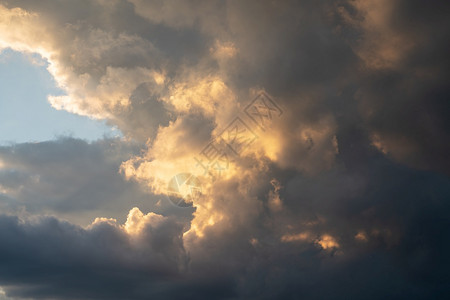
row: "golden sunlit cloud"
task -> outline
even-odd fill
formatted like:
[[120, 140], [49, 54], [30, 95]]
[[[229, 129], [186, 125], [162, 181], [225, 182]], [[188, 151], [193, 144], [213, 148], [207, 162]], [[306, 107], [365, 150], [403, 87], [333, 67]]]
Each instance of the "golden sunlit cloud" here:
[[340, 247], [336, 240], [330, 235], [324, 234], [326, 235], [323, 235], [318, 239], [314, 242], [316, 243], [322, 247], [324, 249], [329, 249], [338, 248]]
[[359, 241], [365, 242], [369, 241], [368, 240], [367, 234], [364, 231], [360, 231], [355, 235], [355, 239]]
[[[49, 62], [48, 70], [55, 80], [58, 86], [65, 91], [68, 95], [56, 96], [49, 95], [48, 100], [55, 109], [63, 109], [73, 113], [100, 119], [115, 119], [114, 113], [125, 109], [129, 104], [129, 99], [136, 87], [145, 82], [155, 82], [161, 85], [164, 81], [164, 76], [161, 72], [141, 67], [129, 68], [122, 68], [107, 66], [104, 74], [99, 76], [98, 71], [90, 69], [96, 60], [100, 61], [103, 55], [114, 48], [124, 46], [136, 44], [135, 48], [153, 47], [149, 44], [136, 36], [129, 36], [122, 34], [115, 36], [98, 29], [90, 31], [87, 40], [80, 41], [76, 38], [72, 43], [63, 45], [64, 40], [59, 40], [59, 36], [51, 34], [54, 25], [44, 20], [37, 13], [29, 13], [19, 8], [8, 9], [0, 4], [0, 48], [10, 47], [14, 50], [38, 53]], [[80, 29], [71, 25], [63, 28], [67, 35], [73, 35]], [[81, 73], [82, 68], [90, 71]], [[139, 51], [132, 48], [125, 51]]]

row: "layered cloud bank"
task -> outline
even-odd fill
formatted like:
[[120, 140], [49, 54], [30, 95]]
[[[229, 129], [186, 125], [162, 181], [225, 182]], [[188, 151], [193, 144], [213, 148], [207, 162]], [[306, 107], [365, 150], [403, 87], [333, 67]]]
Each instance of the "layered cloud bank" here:
[[[20, 1], [0, 1], [0, 47], [37, 53], [49, 61], [49, 71], [66, 94], [62, 96], [49, 95], [48, 100], [54, 108], [105, 120], [121, 129], [125, 138], [88, 143], [72, 139], [0, 147], [0, 284], [6, 297], [42, 299], [255, 299], [444, 298], [448, 291], [448, 220], [450, 188], [448, 51], [449, 5], [443, 1], [429, 6], [417, 1], [188, 1], [94, 0]], [[194, 174], [201, 183], [201, 193], [194, 195], [191, 207], [174, 207], [167, 189], [168, 182], [178, 174]]]

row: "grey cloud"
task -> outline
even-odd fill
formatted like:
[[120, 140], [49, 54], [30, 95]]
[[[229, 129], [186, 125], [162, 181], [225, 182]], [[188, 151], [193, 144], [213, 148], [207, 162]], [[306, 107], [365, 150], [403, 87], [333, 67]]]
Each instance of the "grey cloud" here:
[[30, 221], [22, 221], [17, 218], [2, 215], [0, 219], [1, 227], [0, 235], [2, 240], [9, 240], [9, 243], [3, 243], [0, 247], [1, 258], [0, 281], [8, 296], [17, 297], [31, 297], [35, 299], [61, 297], [72, 299], [82, 298], [89, 299], [100, 297], [106, 299], [145, 298], [141, 293], [159, 294], [170, 293], [164, 288], [165, 281], [176, 280], [180, 277], [179, 269], [183, 264], [184, 251], [181, 240], [181, 232], [182, 226], [173, 219], [166, 219], [156, 224], [147, 224], [140, 243], [135, 242], [117, 227], [107, 223], [100, 223], [86, 229], [48, 217]]
[[107, 217], [113, 217], [123, 221], [125, 212], [138, 205], [144, 211], [154, 211], [166, 214], [176, 214], [183, 218], [188, 218], [189, 212], [175, 211], [166, 197], [161, 195], [152, 195], [146, 189], [134, 182], [125, 180], [119, 172], [120, 164], [138, 151], [140, 146], [127, 143], [118, 139], [107, 139], [89, 143], [81, 140], [66, 138], [55, 141], [14, 145], [0, 147], [0, 159], [5, 165], [0, 171], [0, 194], [4, 200], [0, 202], [0, 206], [4, 212], [14, 213], [23, 211], [31, 213], [47, 213], [65, 217], [74, 222], [82, 224], [89, 224], [96, 216]]
[[[363, 73], [354, 97], [359, 101], [359, 109], [369, 132], [375, 135], [374, 140], [387, 155], [398, 161], [422, 169], [439, 171], [448, 174], [449, 170], [448, 152], [449, 148], [448, 124], [449, 106], [447, 100], [449, 92], [448, 87], [448, 72], [446, 67], [449, 63], [447, 54], [449, 49], [448, 34], [448, 20], [446, 16], [450, 8], [448, 4], [439, 0], [436, 5], [424, 7], [419, 1], [398, 1], [390, 4], [392, 8], [390, 13], [385, 14], [384, 19], [389, 32], [385, 28], [381, 28], [366, 38], [370, 38], [376, 34], [380, 36], [394, 36], [401, 40], [403, 44], [408, 45], [406, 49], [399, 47], [399, 57], [391, 66], [375, 69], [370, 69]], [[393, 48], [388, 42], [379, 41], [381, 47]], [[377, 41], [376, 37], [372, 38]]]
[[169, 125], [169, 122], [175, 119], [174, 114], [171, 109], [159, 99], [168, 92], [161, 89], [156, 84], [152, 84], [140, 85], [133, 93], [130, 98], [131, 106], [125, 111], [120, 113], [120, 118], [116, 121], [124, 132], [133, 132], [133, 137], [138, 140], [145, 142], [149, 139], [152, 140], [155, 138], [159, 126], [165, 127]]

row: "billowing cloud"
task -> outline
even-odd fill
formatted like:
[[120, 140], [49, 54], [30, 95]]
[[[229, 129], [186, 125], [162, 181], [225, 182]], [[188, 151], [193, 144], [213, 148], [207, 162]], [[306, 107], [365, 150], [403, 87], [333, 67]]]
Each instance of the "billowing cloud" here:
[[[3, 1], [0, 5], [0, 46], [28, 52], [37, 52], [49, 61], [49, 71], [66, 94], [47, 98], [53, 107], [107, 121], [121, 129], [125, 138], [88, 143], [73, 139], [0, 147], [0, 241], [0, 283], [7, 296], [22, 298], [99, 299], [193, 299], [434, 298], [449, 292], [446, 281], [449, 187], [447, 77], [447, 3], [425, 8], [418, 1], [194, 1], [86, 0], [76, 4], [67, 0], [41, 1]], [[185, 208], [172, 204], [168, 182], [193, 175], [198, 179], [198, 191]]]
[[[164, 282], [171, 278], [176, 279], [185, 267], [187, 260], [181, 238], [182, 226], [173, 219], [151, 213], [146, 215], [136, 208], [130, 211], [127, 221], [121, 226], [113, 219], [97, 219], [86, 229], [49, 217], [27, 220], [23, 220], [10, 216], [4, 216], [0, 218], [2, 240], [10, 240], [13, 235], [15, 241], [1, 246], [1, 266], [0, 271], [3, 286], [9, 296], [20, 297], [46, 298], [51, 296], [88, 298], [95, 297], [122, 299], [131, 294], [128, 290], [120, 288], [120, 291], [110, 286], [124, 285], [131, 289], [141, 288], [143, 292], [153, 290], [155, 295], [164, 294]], [[96, 295], [92, 293], [97, 288], [101, 290], [105, 288], [110, 290], [109, 295], [102, 292]], [[91, 286], [90, 291], [78, 288], [82, 286]], [[131, 292], [132, 297], [138, 296], [139, 292]], [[158, 278], [150, 287], [148, 283], [156, 278]], [[107, 276], [99, 281], [103, 275]]]

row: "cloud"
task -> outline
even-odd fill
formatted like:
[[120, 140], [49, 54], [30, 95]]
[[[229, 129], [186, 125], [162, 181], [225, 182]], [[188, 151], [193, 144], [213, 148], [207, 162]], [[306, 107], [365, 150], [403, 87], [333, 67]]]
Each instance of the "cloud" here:
[[[154, 298], [263, 299], [434, 298], [449, 292], [446, 284], [449, 178], [448, 142], [447, 34], [446, 3], [426, 8], [417, 1], [267, 1], [249, 2], [227, 1], [83, 1], [83, 5], [61, 0], [4, 2], [0, 9], [0, 45], [22, 51], [38, 52], [50, 62], [49, 70], [67, 95], [48, 97], [54, 107], [100, 119], [118, 126], [126, 137], [122, 140], [105, 140], [91, 143], [70, 139], [0, 148], [0, 198], [7, 214], [0, 217], [1, 254], [0, 283], [8, 297], [142, 299]], [[192, 173], [200, 180], [202, 192], [188, 208], [168, 207], [167, 184], [178, 173]], [[90, 226], [80, 228], [80, 213], [89, 211], [89, 218], [98, 217]], [[226, 163], [221, 176], [211, 174], [218, 156]], [[233, 148], [238, 128], [245, 131], [243, 148]], [[41, 214], [52, 213], [57, 217], [39, 217], [29, 213]], [[28, 214], [19, 211], [20, 204]]]
[[122, 162], [139, 151], [139, 145], [135, 143], [130, 143], [120, 139], [108, 139], [90, 143], [80, 140], [69, 138], [62, 138], [55, 141], [19, 144], [0, 147], [0, 159], [3, 163], [0, 167], [0, 205], [2, 212], [26, 214], [55, 214], [78, 224], [87, 224], [100, 215], [124, 220], [124, 211], [130, 210], [133, 206], [137, 206], [146, 211], [150, 210], [166, 214], [178, 214], [180, 218], [188, 217], [189, 212], [179, 214], [173, 211], [169, 201], [164, 196], [148, 194], [148, 190], [131, 181], [126, 181], [119, 172], [119, 168]]
[[[19, 51], [37, 52], [49, 61], [49, 71], [54, 77], [57, 83], [68, 95], [62, 96], [49, 96], [49, 102], [57, 109], [64, 109], [74, 113], [99, 118], [114, 118], [114, 111], [124, 111], [129, 105], [129, 98], [134, 90], [141, 84], [147, 82], [161, 82], [163, 75], [152, 66], [152, 61], [159, 56], [154, 46], [148, 41], [136, 35], [96, 28], [81, 20], [72, 23], [47, 15], [46, 6], [38, 7], [36, 12], [28, 13], [26, 9], [18, 8], [10, 9], [2, 5], [0, 9], [3, 16], [1, 26], [2, 34], [0, 44], [4, 47], [10, 47]], [[54, 9], [59, 10], [64, 17], [69, 17], [70, 7], [59, 6], [63, 3], [56, 3]], [[103, 6], [94, 1], [88, 4], [93, 9], [99, 9]], [[33, 5], [24, 1], [24, 6]], [[139, 66], [145, 61], [145, 67]], [[16, 28], [12, 33], [9, 28]]]
[[[139, 289], [151, 291], [156, 295], [165, 293], [164, 282], [171, 278], [176, 279], [186, 263], [186, 255], [182, 246], [181, 233], [182, 226], [173, 219], [152, 214], [144, 215], [136, 208], [131, 210], [127, 221], [123, 226], [115, 223], [115, 221], [98, 219], [88, 228], [83, 228], [49, 217], [45, 217], [29, 220], [21, 220], [16, 217], [0, 216], [1, 229], [1, 239], [11, 241], [0, 246], [1, 262], [0, 272], [4, 289], [9, 296], [20, 297], [46, 298], [54, 296], [71, 298], [76, 297], [94, 297], [122, 299], [128, 295], [139, 296]], [[89, 290], [78, 289], [82, 286], [90, 286]], [[111, 291], [107, 293], [100, 291], [107, 287]], [[128, 288], [110, 288], [118, 285]], [[99, 288], [99, 294], [93, 291]], [[136, 289], [134, 292], [128, 289]]]
[[448, 45], [443, 28], [448, 28], [448, 18], [444, 15], [449, 9], [448, 5], [442, 2], [425, 10], [419, 2], [354, 1], [356, 9], [355, 16], [357, 24], [362, 36], [362, 42], [353, 45], [369, 69], [360, 83], [355, 97], [359, 102], [359, 109], [369, 131], [372, 142], [378, 149], [396, 160], [418, 168], [449, 173], [449, 165], [445, 155], [449, 150], [447, 141], [448, 124], [447, 120], [448, 108], [444, 100], [448, 94], [447, 73], [441, 66], [448, 63], [446, 52]]

